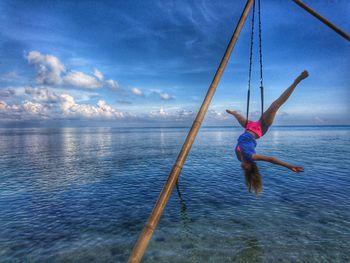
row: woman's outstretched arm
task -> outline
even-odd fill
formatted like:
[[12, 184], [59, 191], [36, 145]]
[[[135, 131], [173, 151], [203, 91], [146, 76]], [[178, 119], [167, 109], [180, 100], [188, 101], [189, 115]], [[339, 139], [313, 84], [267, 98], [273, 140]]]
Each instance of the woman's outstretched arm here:
[[256, 161], [264, 161], [279, 165], [287, 168], [293, 171], [298, 173], [300, 172], [304, 172], [304, 168], [300, 166], [295, 166], [282, 161], [276, 158], [268, 156], [261, 155], [255, 154], [253, 154], [252, 159]]
[[236, 111], [226, 110], [226, 112], [234, 116], [243, 128], [245, 128], [246, 124], [247, 124], [247, 120], [244, 116], [240, 114]]

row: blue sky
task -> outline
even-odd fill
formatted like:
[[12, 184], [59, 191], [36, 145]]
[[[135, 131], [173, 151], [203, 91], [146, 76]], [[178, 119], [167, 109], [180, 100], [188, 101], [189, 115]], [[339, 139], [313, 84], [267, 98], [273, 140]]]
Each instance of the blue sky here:
[[[181, 126], [191, 124], [212, 79], [241, 13], [246, 1], [211, 1], [207, 0], [185, 1], [18, 1], [0, 1], [0, 126], [11, 126], [109, 125], [116, 126]], [[350, 94], [349, 56], [350, 46], [348, 42], [311, 16], [291, 1], [273, 0], [262, 0], [262, 20], [265, 103], [267, 107], [295, 78], [304, 69], [309, 70], [310, 76], [297, 89], [276, 119], [276, 124], [290, 125], [307, 124], [350, 124], [349, 110]], [[205, 119], [205, 125], [225, 125], [236, 124], [232, 118], [225, 113], [226, 108], [245, 111], [249, 59], [250, 16], [243, 29]], [[348, 18], [350, 4], [347, 0], [329, 1], [309, 0], [305, 2], [344, 30], [350, 32]], [[259, 115], [258, 50], [255, 44], [251, 113], [253, 119]]]

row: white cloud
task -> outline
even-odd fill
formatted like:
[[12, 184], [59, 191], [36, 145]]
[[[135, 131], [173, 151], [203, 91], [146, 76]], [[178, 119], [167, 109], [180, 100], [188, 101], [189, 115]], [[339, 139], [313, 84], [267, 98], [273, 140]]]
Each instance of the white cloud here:
[[232, 116], [231, 116], [224, 111], [218, 111], [214, 109], [209, 109], [207, 113], [206, 112], [205, 120], [210, 121], [217, 121], [232, 120]]
[[[95, 68], [92, 75], [87, 74], [83, 72], [71, 70], [70, 71], [66, 71], [65, 67], [60, 61], [57, 57], [50, 55], [44, 55], [37, 51], [30, 51], [26, 58], [30, 65], [34, 65], [37, 71], [37, 75], [36, 80], [38, 84], [49, 85], [65, 85], [83, 88], [91, 89], [95, 89], [100, 88], [104, 86], [115, 90], [119, 89], [119, 85], [114, 79], [104, 80], [104, 76], [102, 72]], [[15, 76], [15, 72], [11, 72], [7, 74], [8, 76], [11, 73], [12, 78]]]
[[165, 109], [161, 107], [158, 111], [154, 111], [148, 116], [154, 119], [157, 118], [165, 121], [169, 121], [174, 122], [172, 121], [181, 122], [188, 122], [194, 120], [195, 114], [195, 112], [191, 110], [186, 109], [166, 110]]
[[67, 94], [62, 94], [61, 97], [62, 101], [61, 108], [63, 111], [63, 113], [68, 114], [70, 109], [71, 108], [76, 104], [74, 99], [71, 95]]
[[39, 103], [34, 103], [30, 101], [26, 101], [23, 103], [23, 107], [26, 112], [31, 114], [38, 115], [44, 113], [44, 106]]
[[124, 117], [124, 114], [115, 110], [103, 100], [99, 100], [96, 105], [84, 104], [80, 104], [76, 103], [73, 97], [68, 94], [61, 94], [62, 101], [61, 108], [64, 114], [64, 115], [74, 117], [97, 118], [105, 118], [109, 119], [114, 118], [120, 118]]
[[144, 96], [144, 93], [139, 89], [135, 87], [134, 87], [130, 89], [132, 90], [131, 91], [134, 95], [139, 96]]
[[175, 98], [175, 97], [167, 93], [162, 91], [162, 90], [155, 89], [151, 89], [150, 91], [156, 94], [163, 100], [170, 100]]
[[32, 88], [26, 87], [23, 93], [24, 98], [26, 98], [23, 103], [9, 105], [4, 101], [0, 101], [0, 115], [2, 120], [20, 120], [43, 119], [53, 118], [58, 119], [74, 118], [85, 119], [119, 119], [131, 115], [127, 113], [123, 113], [118, 111], [108, 104], [103, 100], [98, 100], [96, 104], [94, 105], [86, 103], [79, 103], [72, 95], [65, 93], [53, 92], [46, 88]]
[[29, 87], [25, 88], [25, 94], [33, 96], [32, 97], [35, 101], [51, 103], [55, 103], [60, 101], [60, 96], [54, 92], [48, 90], [48, 88], [27, 88]]
[[2, 101], [0, 101], [0, 112], [8, 111], [7, 110], [7, 106], [6, 102]]
[[164, 109], [161, 107], [159, 111], [159, 113], [162, 117], [163, 116], [167, 115]]
[[39, 84], [56, 85], [61, 83], [62, 81], [61, 74], [65, 71], [65, 67], [64, 66], [59, 60], [57, 57], [50, 55], [44, 55], [37, 51], [31, 51], [26, 57], [29, 63], [30, 64], [34, 65], [37, 70], [37, 79], [36, 79]]
[[170, 100], [174, 98], [174, 97], [168, 94], [169, 93], [162, 92], [160, 93], [159, 94], [160, 98], [163, 100]]
[[11, 89], [6, 89], [4, 90], [0, 90], [0, 97], [5, 98], [11, 97], [11, 96], [15, 95], [15, 90]]
[[194, 113], [195, 115], [194, 111], [190, 110], [181, 109], [176, 112], [177, 118], [181, 119], [184, 118], [194, 117]]
[[103, 81], [104, 77], [101, 71], [100, 71], [95, 68], [94, 71], [94, 75], [98, 80]]
[[5, 113], [9, 112], [18, 111], [19, 109], [18, 105], [12, 104], [14, 105], [9, 105], [4, 101], [0, 101], [0, 112]]
[[120, 89], [119, 85], [116, 81], [112, 79], [104, 80], [104, 77], [102, 73], [96, 69], [94, 71], [94, 76], [91, 76], [82, 72], [74, 71], [72, 71], [65, 75], [63, 79], [65, 84], [72, 85], [77, 87], [81, 87], [89, 89], [95, 89], [103, 87], [103, 86], [116, 90]]
[[164, 109], [162, 106], [159, 110], [153, 111], [150, 112], [149, 117], [153, 118], [157, 117], [161, 117], [163, 118], [169, 115]]
[[112, 89], [116, 90], [120, 88], [119, 85], [115, 80], [110, 79], [105, 81], [106, 86]]
[[103, 100], [99, 100], [97, 103], [97, 105], [100, 111], [100, 113], [106, 117], [110, 117], [109, 118], [114, 116], [116, 112], [113, 108], [104, 101]]
[[87, 88], [91, 89], [95, 89], [100, 87], [103, 85], [102, 84], [99, 80], [92, 76], [87, 75], [81, 72], [75, 71], [71, 71], [73, 72], [69, 72], [64, 78], [64, 82], [69, 85], [73, 85], [74, 86]]
[[[165, 109], [162, 107], [158, 109], [160, 110], [155, 110], [150, 112], [147, 117], [153, 120], [165, 121], [165, 122], [169, 121], [170, 122], [182, 122], [191, 123], [194, 119], [196, 115], [196, 112], [192, 110], [188, 109], [181, 109], [183, 108], [177, 109], [170, 109], [172, 108]], [[206, 117], [205, 116], [206, 121], [214, 122], [218, 121], [220, 122], [229, 120], [231, 118], [228, 116], [226, 116], [225, 112], [221, 112], [212, 109], [207, 112]]]

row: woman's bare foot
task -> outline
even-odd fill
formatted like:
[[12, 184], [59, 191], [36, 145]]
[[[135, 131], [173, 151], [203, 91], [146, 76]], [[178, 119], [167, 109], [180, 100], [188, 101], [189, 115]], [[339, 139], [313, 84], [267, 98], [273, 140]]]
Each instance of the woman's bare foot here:
[[308, 77], [309, 75], [308, 71], [306, 70], [304, 70], [297, 78], [297, 79], [295, 80], [300, 81]]
[[236, 114], [235, 113], [235, 111], [232, 111], [227, 109], [226, 112], [232, 115]]

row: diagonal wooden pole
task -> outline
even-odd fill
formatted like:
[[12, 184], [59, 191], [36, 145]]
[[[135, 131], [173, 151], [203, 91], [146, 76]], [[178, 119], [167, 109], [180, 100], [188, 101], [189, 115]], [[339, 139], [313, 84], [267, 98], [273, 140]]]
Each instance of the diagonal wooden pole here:
[[133, 249], [128, 261], [130, 263], [140, 262], [156, 227], [173, 189], [174, 186], [177, 181], [184, 163], [193, 143], [203, 120], [221, 77], [228, 62], [233, 49], [251, 8], [254, 0], [247, 0], [245, 7], [230, 41], [218, 68], [204, 100], [189, 132], [175, 163], [161, 192], [157, 202], [138, 240]]
[[293, 0], [295, 3], [305, 10], [318, 19], [332, 29], [337, 33], [343, 37], [347, 40], [350, 41], [350, 37], [349, 34], [348, 34], [337, 27], [328, 20], [316, 12], [308, 6], [301, 1], [299, 0]]

